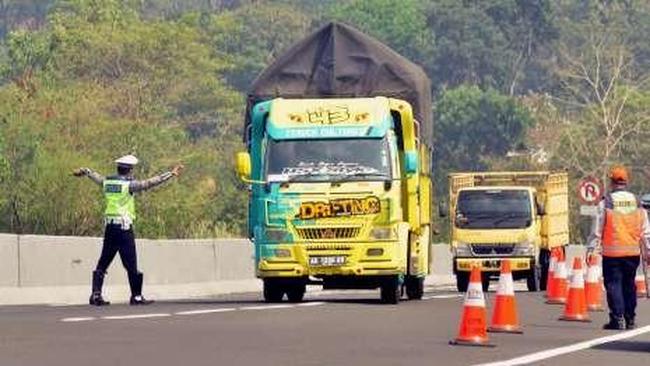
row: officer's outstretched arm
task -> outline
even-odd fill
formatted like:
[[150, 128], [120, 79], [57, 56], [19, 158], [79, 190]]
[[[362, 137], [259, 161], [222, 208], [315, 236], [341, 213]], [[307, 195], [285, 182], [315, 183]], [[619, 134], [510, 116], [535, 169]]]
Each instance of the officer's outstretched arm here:
[[175, 166], [172, 170], [153, 177], [145, 180], [138, 181], [134, 181], [130, 183], [129, 189], [131, 193], [135, 193], [151, 189], [158, 186], [176, 176], [179, 176], [183, 168], [181, 164]]
[[105, 179], [102, 175], [88, 168], [84, 167], [83, 167], [73, 171], [73, 175], [77, 177], [81, 177], [86, 176], [94, 182], [99, 185], [103, 185], [103, 183]]

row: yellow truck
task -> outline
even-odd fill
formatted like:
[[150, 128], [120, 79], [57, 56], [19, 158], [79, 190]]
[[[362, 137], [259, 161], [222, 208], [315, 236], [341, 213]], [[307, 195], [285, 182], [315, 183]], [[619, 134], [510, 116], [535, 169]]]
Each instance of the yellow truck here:
[[266, 302], [280, 302], [286, 297], [291, 302], [302, 301], [307, 285], [319, 285], [326, 289], [379, 289], [382, 303], [396, 304], [404, 292], [409, 299], [421, 299], [424, 291], [424, 280], [430, 269], [432, 176], [431, 163], [433, 123], [429, 80], [423, 70], [377, 41], [346, 24], [331, 23], [299, 42], [263, 71], [251, 87], [245, 127], [246, 150], [236, 156], [237, 173], [249, 186], [248, 235], [255, 247], [256, 276], [263, 280], [263, 294]]
[[449, 209], [451, 248], [453, 256], [453, 269], [459, 291], [463, 292], [467, 289], [470, 269], [474, 266], [480, 266], [483, 274], [483, 287], [487, 289], [490, 279], [498, 276], [501, 259], [511, 259], [514, 280], [526, 279], [529, 291], [545, 290], [551, 249], [567, 245], [569, 240], [568, 176], [563, 172], [472, 172], [449, 174]]

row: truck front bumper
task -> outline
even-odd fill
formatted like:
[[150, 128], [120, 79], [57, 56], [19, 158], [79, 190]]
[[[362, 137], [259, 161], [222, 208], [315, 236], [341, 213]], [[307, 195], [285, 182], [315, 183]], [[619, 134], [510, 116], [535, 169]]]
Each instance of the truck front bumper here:
[[501, 261], [506, 259], [510, 261], [512, 272], [523, 271], [527, 271], [534, 268], [535, 262], [535, 258], [531, 256], [532, 257], [470, 257], [464, 257], [454, 258], [453, 263], [453, 267], [454, 273], [461, 272], [467, 272], [471, 271], [472, 267], [477, 266], [481, 269], [482, 272], [500, 272]]
[[[256, 274], [258, 278], [275, 277], [299, 277], [312, 276], [316, 277], [335, 276], [369, 276], [400, 275], [406, 273], [406, 246], [395, 241], [335, 243], [304, 244], [300, 243], [290, 244], [271, 244], [259, 245], [256, 249], [257, 253]], [[313, 264], [313, 257], [337, 258], [337, 264]], [[344, 258], [343, 263], [339, 264], [341, 258]], [[283, 256], [277, 256], [281, 252]]]

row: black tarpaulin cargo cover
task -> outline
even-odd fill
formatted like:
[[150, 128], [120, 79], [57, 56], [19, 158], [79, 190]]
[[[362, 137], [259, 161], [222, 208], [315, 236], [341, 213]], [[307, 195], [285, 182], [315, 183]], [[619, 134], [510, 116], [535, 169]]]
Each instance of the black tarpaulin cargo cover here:
[[362, 97], [382, 96], [398, 98], [408, 101], [412, 105], [416, 119], [420, 122], [422, 139], [432, 144], [433, 132], [432, 101], [430, 87], [430, 81], [422, 68], [408, 60], [377, 40], [348, 25], [336, 22], [332, 22], [308, 36], [294, 45], [261, 73], [254, 82], [248, 94], [246, 121], [246, 128], [249, 124], [249, 110], [257, 102], [278, 97], [291, 98]]

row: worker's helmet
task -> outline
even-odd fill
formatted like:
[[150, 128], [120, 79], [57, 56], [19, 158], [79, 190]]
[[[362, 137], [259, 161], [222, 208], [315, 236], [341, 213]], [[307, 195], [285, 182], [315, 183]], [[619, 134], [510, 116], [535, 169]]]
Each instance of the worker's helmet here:
[[609, 174], [609, 177], [613, 182], [618, 183], [628, 183], [629, 181], [629, 175], [627, 169], [622, 166], [618, 165], [613, 167], [612, 167]]

